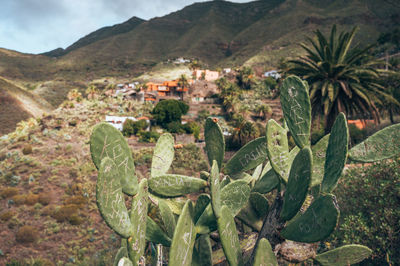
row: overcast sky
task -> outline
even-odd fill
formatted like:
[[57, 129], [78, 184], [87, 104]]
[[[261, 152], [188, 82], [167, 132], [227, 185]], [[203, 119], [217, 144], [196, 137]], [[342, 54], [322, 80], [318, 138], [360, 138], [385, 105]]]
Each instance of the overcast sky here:
[[[59, 47], [65, 48], [82, 37], [104, 26], [109, 26], [123, 22], [134, 16], [147, 20], [157, 16], [162, 16], [178, 10], [195, 2], [204, 2], [204, 0], [198, 0], [194, 1], [190, 0], [0, 0], [0, 47], [27, 53], [40, 53], [49, 51]], [[249, 2], [249, 0], [234, 0], [230, 2]]]

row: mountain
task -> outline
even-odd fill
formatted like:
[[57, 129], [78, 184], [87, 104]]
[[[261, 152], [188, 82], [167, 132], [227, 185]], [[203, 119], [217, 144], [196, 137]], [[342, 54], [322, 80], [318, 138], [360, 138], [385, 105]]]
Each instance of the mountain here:
[[[363, 44], [374, 42], [381, 33], [392, 29], [400, 23], [400, 6], [387, 0], [265, 0], [239, 4], [223, 1], [212, 1], [193, 4], [171, 14], [146, 21], [135, 17], [123, 23], [100, 29], [82, 38], [64, 50], [57, 49], [41, 55], [33, 56], [21, 55], [24, 59], [16, 57], [9, 58], [11, 63], [4, 66], [0, 60], [0, 75], [10, 77], [7, 72], [10, 68], [15, 77], [25, 79], [32, 77], [38, 79], [49, 78], [88, 79], [100, 76], [128, 76], [133, 77], [168, 59], [178, 57], [197, 58], [212, 67], [239, 66], [243, 64], [273, 67], [283, 58], [297, 56], [300, 51], [297, 43], [304, 41], [304, 36], [310, 36], [316, 28], [326, 32], [336, 23], [340, 30], [347, 30], [357, 25], [360, 29], [356, 39]], [[24, 61], [22, 65], [17, 63]]]

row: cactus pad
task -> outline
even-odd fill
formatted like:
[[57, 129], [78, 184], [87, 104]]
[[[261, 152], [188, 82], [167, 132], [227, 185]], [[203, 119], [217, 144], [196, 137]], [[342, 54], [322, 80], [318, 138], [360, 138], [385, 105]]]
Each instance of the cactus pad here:
[[324, 174], [324, 165], [326, 158], [326, 151], [328, 146], [330, 134], [329, 134], [327, 135], [326, 135], [315, 144], [312, 148], [313, 159], [312, 172], [312, 178], [310, 187], [313, 187], [320, 184], [322, 182]]
[[128, 257], [128, 252], [126, 247], [121, 247], [118, 251], [114, 259], [113, 266], [118, 266], [119, 261], [124, 257]]
[[133, 230], [133, 234], [128, 239], [128, 249], [129, 257], [134, 264], [137, 265], [141, 256], [143, 256], [145, 248], [146, 224], [147, 215], [148, 209], [148, 194], [147, 179], [142, 179], [139, 185], [139, 190], [137, 194], [132, 201], [132, 208], [130, 214], [130, 219], [132, 224]]
[[243, 208], [248, 200], [250, 195], [250, 188], [245, 181], [241, 180], [237, 180], [237, 181], [232, 182], [227, 185], [223, 188], [221, 190], [221, 204], [227, 206], [234, 216], [236, 216], [239, 212], [241, 208]]
[[220, 188], [219, 171], [218, 166], [216, 161], [214, 160], [212, 165], [210, 177], [210, 183], [209, 181], [210, 186], [211, 200], [212, 206], [214, 213], [214, 215], [218, 218], [220, 215], [221, 203]]
[[133, 266], [133, 265], [132, 261], [128, 258], [126, 257], [124, 257], [120, 259], [117, 265], [120, 266]]
[[207, 118], [205, 125], [204, 133], [205, 137], [205, 142], [206, 144], [205, 149], [209, 162], [210, 166], [212, 166], [213, 160], [216, 160], [218, 164], [218, 168], [221, 169], [225, 151], [225, 143], [222, 131], [219, 125], [211, 118]]
[[263, 175], [256, 181], [254, 187], [252, 188], [252, 192], [256, 192], [264, 194], [269, 192], [276, 188], [279, 183], [279, 177], [278, 177], [273, 169], [271, 169]]
[[207, 194], [201, 194], [198, 198], [195, 205], [194, 212], [194, 220], [197, 224], [198, 218], [202, 215], [206, 208], [209, 204], [211, 200], [210, 201], [210, 196]]
[[275, 255], [269, 242], [266, 238], [263, 238], [259, 241], [255, 255], [254, 260], [253, 266], [278, 266], [278, 263]]
[[193, 250], [196, 237], [196, 233], [195, 226], [193, 220], [193, 207], [192, 203], [189, 199], [186, 203], [178, 220], [171, 246], [170, 250], [169, 259], [169, 265], [178, 265], [187, 266], [191, 265]]
[[93, 163], [94, 163], [98, 170], [103, 158], [108, 157], [113, 160], [117, 167], [120, 175], [120, 181], [122, 185], [123, 192], [129, 195], [136, 195], [138, 182], [135, 173], [135, 166], [132, 157], [131, 151], [125, 139], [120, 132], [108, 123], [100, 123], [94, 127], [90, 139], [90, 149]]
[[167, 133], [160, 136], [154, 149], [151, 168], [151, 177], [153, 177], [161, 175], [166, 174], [170, 167], [174, 157], [174, 139], [172, 135]]
[[150, 217], [147, 216], [146, 225], [146, 240], [154, 243], [158, 243], [168, 247], [171, 245], [171, 240], [157, 224], [157, 223], [153, 221]]
[[228, 261], [231, 266], [243, 265], [243, 263], [241, 251], [235, 222], [234, 217], [228, 207], [224, 206], [221, 209], [221, 215], [217, 221], [219, 234], [224, 252]]
[[371, 250], [365, 246], [352, 244], [353, 245], [346, 245], [321, 254], [318, 254], [315, 258], [321, 265], [332, 266], [352, 265], [362, 261], [367, 258], [372, 254]]
[[330, 235], [336, 227], [338, 221], [339, 213], [334, 195], [324, 195], [316, 199], [306, 211], [305, 213], [297, 217], [293, 220], [289, 222], [287, 226], [281, 231], [281, 236], [287, 239], [299, 242], [311, 243], [321, 241]]
[[103, 218], [107, 224], [111, 228], [124, 238], [128, 238], [132, 235], [133, 231], [132, 225], [130, 221], [128, 211], [125, 205], [124, 197], [117, 167], [112, 159], [106, 157], [101, 161], [98, 177], [96, 188], [96, 197], [97, 205]]
[[309, 90], [308, 85], [306, 82], [295, 76], [288, 76], [283, 82], [280, 92], [281, 92], [280, 97], [283, 114], [288, 127], [292, 135], [295, 142], [298, 147], [303, 148], [306, 146], [310, 146], [311, 113], [311, 105], [309, 95]]
[[348, 131], [346, 119], [344, 114], [340, 113], [337, 117], [333, 126], [331, 132], [329, 139], [329, 143], [327, 148], [325, 164], [324, 171], [324, 177], [321, 184], [321, 191], [324, 192], [329, 193], [336, 187], [338, 180], [341, 175], [347, 159], [348, 143]]
[[287, 182], [288, 177], [288, 173], [290, 168], [288, 161], [289, 156], [289, 152], [287, 136], [287, 131], [279, 125], [276, 121], [272, 119], [268, 121], [266, 129], [266, 137], [268, 156], [270, 162], [272, 167], [279, 176]]
[[400, 154], [400, 124], [396, 124], [385, 128], [379, 131], [368, 138], [364, 141], [352, 148], [349, 153], [350, 159], [355, 161], [362, 162], [372, 162], [385, 159], [391, 158]]
[[289, 220], [294, 217], [301, 207], [306, 197], [310, 183], [311, 179], [312, 154], [310, 149], [307, 147], [301, 150], [297, 155], [294, 160], [292, 164], [286, 189], [284, 196], [284, 201], [281, 213], [281, 220], [285, 221]]
[[158, 204], [160, 211], [161, 217], [165, 228], [167, 232], [168, 236], [172, 238], [176, 225], [176, 221], [174, 215], [172, 211], [168, 205], [164, 200], [160, 199], [159, 198]]
[[261, 194], [260, 193], [252, 192], [250, 195], [249, 200], [251, 204], [251, 206], [255, 211], [257, 213], [258, 217], [264, 217], [267, 215], [269, 208], [268, 200]]
[[160, 176], [152, 177], [149, 181], [149, 187], [152, 192], [156, 194], [169, 197], [173, 197], [180, 196], [185, 194], [197, 192], [206, 187], [207, 183], [206, 181], [198, 178], [191, 177], [180, 175], [166, 174]]
[[235, 154], [227, 163], [224, 169], [225, 173], [232, 176], [238, 173], [250, 170], [254, 168], [265, 161], [267, 157], [266, 144], [264, 136], [251, 141], [244, 146], [237, 152]]
[[195, 243], [193, 254], [192, 266], [207, 266], [212, 265], [212, 246], [210, 240], [210, 238], [208, 234], [204, 234], [197, 238], [196, 242]]

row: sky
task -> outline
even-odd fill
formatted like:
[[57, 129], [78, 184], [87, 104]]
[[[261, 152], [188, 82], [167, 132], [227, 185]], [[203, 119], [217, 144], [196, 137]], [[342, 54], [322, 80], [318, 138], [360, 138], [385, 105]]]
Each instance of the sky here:
[[[159, 17], [181, 9], [186, 6], [196, 2], [204, 2], [204, 0], [198, 0], [194, 1], [188, 0], [0, 0], [0, 48], [4, 48], [26, 53], [40, 53], [49, 51], [60, 47], [65, 48], [72, 44], [80, 38], [104, 26], [109, 26], [123, 22], [134, 16], [147, 20], [155, 17]], [[236, 2], [240, 3], [249, 2], [249, 0], [234, 0], [230, 2]]]

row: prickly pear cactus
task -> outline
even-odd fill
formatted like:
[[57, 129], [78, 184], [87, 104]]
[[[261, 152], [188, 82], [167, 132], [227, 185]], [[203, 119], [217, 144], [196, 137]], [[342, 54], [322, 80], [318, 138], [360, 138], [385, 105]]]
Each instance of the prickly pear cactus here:
[[101, 161], [99, 172], [96, 189], [97, 205], [104, 220], [113, 230], [126, 239], [131, 236], [133, 232], [133, 229], [125, 203], [124, 196], [122, 192], [122, 188], [119, 176], [119, 172], [117, 167], [112, 159], [106, 157]]
[[159, 176], [153, 177], [148, 181], [150, 190], [154, 193], [160, 195], [168, 197], [174, 197], [196, 192], [199, 191], [207, 186], [207, 182], [201, 179], [187, 176], [170, 174], [165, 174]]
[[278, 263], [274, 253], [273, 254], [272, 248], [268, 240], [264, 238], [262, 238], [259, 243], [258, 247], [257, 248], [254, 262], [253, 266], [278, 266]]
[[364, 246], [352, 244], [353, 245], [348, 245], [340, 247], [318, 255], [315, 258], [316, 261], [322, 265], [333, 266], [350, 265], [358, 263], [369, 257], [373, 253], [370, 249]]
[[151, 176], [154, 177], [166, 174], [170, 167], [172, 163], [174, 156], [174, 139], [171, 134], [167, 133], [160, 136], [155, 146], [152, 160], [151, 171]]
[[213, 160], [216, 160], [218, 164], [218, 169], [222, 169], [222, 162], [224, 157], [225, 151], [225, 143], [222, 131], [218, 123], [211, 118], [207, 118], [205, 125], [204, 133], [205, 137], [205, 142], [206, 144], [205, 149], [209, 162], [210, 166], [212, 166]]
[[400, 124], [396, 124], [385, 128], [379, 131], [368, 138], [364, 141], [352, 148], [349, 153], [350, 160], [361, 162], [373, 162], [394, 157], [400, 155]]
[[110, 158], [116, 164], [120, 177], [120, 181], [122, 185], [123, 192], [129, 195], [136, 195], [138, 182], [135, 173], [135, 166], [132, 157], [131, 151], [125, 139], [119, 131], [107, 123], [100, 123], [93, 128], [90, 140], [90, 149], [93, 162], [99, 170], [102, 159], [106, 157]]
[[306, 146], [310, 146], [311, 113], [311, 105], [309, 95], [309, 88], [307, 82], [295, 76], [288, 76], [282, 84], [280, 92], [280, 97], [282, 109], [287, 125], [297, 146], [303, 148]]
[[216, 161], [214, 160], [212, 165], [210, 177], [210, 181], [211, 201], [214, 214], [216, 218], [219, 218], [221, 214], [221, 195], [220, 188], [219, 171], [218, 166]]

